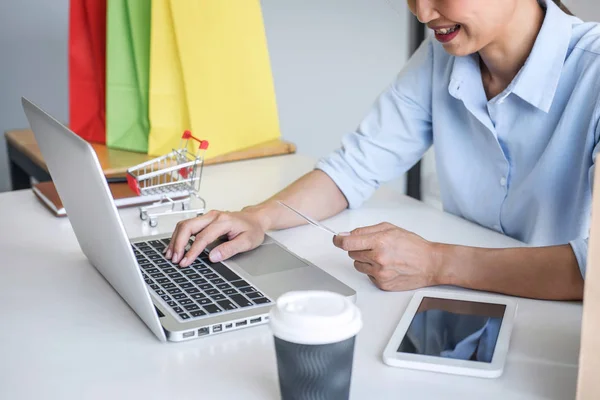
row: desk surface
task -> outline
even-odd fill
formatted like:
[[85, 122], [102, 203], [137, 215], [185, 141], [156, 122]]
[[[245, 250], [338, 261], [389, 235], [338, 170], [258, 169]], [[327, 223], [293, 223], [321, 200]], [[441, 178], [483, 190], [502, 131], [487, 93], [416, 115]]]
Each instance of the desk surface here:
[[[85, 259], [67, 220], [54, 218], [29, 190], [0, 194], [0, 313], [3, 322], [0, 331], [0, 397], [8, 399], [42, 398], [49, 399], [201, 398], [220, 399], [278, 399], [278, 390], [274, 351], [269, 327], [261, 326], [182, 343], [160, 343], [126, 304]], [[308, 226], [272, 233], [278, 239], [294, 251], [356, 289], [358, 305], [363, 313], [364, 327], [357, 339], [352, 388], [352, 399], [573, 399], [575, 394], [582, 308], [580, 304], [518, 299], [519, 309], [503, 377], [491, 380], [431, 373], [387, 367], [382, 361], [382, 352], [413, 292], [390, 293], [379, 291], [361, 274], [355, 271], [349, 258], [331, 244], [329, 236]], [[386, 220], [436, 241], [492, 247], [520, 246], [516, 241], [439, 211], [384, 187], [360, 209], [346, 211], [327, 221], [327, 225], [340, 232]], [[209, 208], [236, 210], [247, 204], [260, 201], [311, 169], [313, 160], [297, 155], [286, 156], [210, 166], [205, 169], [202, 189]], [[135, 208], [120, 211], [130, 237], [171, 231], [176, 220], [162, 218], [155, 229], [141, 223]]]

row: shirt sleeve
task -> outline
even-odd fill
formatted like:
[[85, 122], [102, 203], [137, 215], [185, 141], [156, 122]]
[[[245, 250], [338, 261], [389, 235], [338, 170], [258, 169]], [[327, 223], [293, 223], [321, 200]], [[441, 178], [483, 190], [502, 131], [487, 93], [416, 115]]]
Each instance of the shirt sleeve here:
[[[574, 240], [569, 243], [574, 251], [579, 267], [582, 276], [585, 280], [587, 265], [587, 260], [589, 236], [589, 231], [588, 236], [584, 238], [579, 238]], [[596, 129], [595, 141], [595, 147], [592, 154], [592, 165], [589, 171], [589, 180], [593, 192], [593, 188], [595, 173], [595, 162], [600, 151], [600, 119]]]
[[347, 199], [350, 208], [359, 207], [384, 182], [397, 178], [403, 174], [419, 160], [432, 143], [431, 113], [433, 62], [433, 48], [431, 40], [426, 40], [411, 58], [395, 80], [379, 97], [356, 130], [344, 136], [341, 147], [326, 157], [319, 160], [315, 167], [329, 175]]

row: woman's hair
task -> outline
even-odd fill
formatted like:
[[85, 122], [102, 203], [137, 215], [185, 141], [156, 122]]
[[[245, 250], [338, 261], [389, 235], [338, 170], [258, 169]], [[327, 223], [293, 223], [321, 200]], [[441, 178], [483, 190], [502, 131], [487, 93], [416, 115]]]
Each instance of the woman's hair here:
[[566, 13], [570, 15], [573, 15], [571, 11], [563, 4], [561, 0], [553, 0], [560, 8], [562, 10]]

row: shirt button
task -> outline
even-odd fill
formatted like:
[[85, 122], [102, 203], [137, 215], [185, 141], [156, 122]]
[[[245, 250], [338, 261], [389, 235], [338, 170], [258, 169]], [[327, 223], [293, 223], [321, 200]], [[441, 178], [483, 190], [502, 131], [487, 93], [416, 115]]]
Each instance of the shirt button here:
[[502, 177], [500, 180], [500, 185], [504, 187], [505, 186], [506, 186], [507, 181], [505, 177]]

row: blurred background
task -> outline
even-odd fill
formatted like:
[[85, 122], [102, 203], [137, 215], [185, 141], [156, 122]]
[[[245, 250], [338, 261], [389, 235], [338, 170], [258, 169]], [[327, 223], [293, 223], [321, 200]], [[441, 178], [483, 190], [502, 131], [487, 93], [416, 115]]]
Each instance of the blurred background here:
[[[392, 81], [409, 57], [411, 34], [408, 11], [405, 0], [261, 0], [277, 100], [282, 138], [296, 144], [298, 153], [319, 158], [339, 146], [341, 136], [356, 127], [380, 92]], [[20, 96], [26, 96], [68, 124], [68, 36], [69, 0], [1, 0], [0, 6], [0, 132], [28, 127], [20, 102]], [[423, 200], [439, 207], [433, 158], [430, 151], [423, 162], [422, 175]], [[600, 2], [596, 0], [566, 0], [565, 4], [583, 20], [600, 20]], [[0, 192], [11, 190], [4, 134], [0, 138]], [[405, 192], [405, 179], [388, 184], [396, 190]]]

